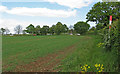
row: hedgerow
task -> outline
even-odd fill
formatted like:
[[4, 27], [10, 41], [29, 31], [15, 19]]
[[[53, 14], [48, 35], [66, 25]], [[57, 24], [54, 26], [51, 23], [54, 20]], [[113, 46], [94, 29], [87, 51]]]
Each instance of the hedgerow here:
[[113, 53], [109, 56], [113, 56], [114, 55], [116, 59], [115, 61], [114, 59], [113, 68], [116, 70], [114, 71], [118, 70], [118, 62], [119, 60], [118, 59], [120, 47], [120, 18], [119, 20], [113, 21], [112, 25], [111, 26], [110, 31], [109, 29], [109, 25], [108, 25], [102, 29], [101, 30], [100, 29], [98, 33], [102, 36], [103, 42], [103, 46], [106, 50], [107, 52], [111, 52]]

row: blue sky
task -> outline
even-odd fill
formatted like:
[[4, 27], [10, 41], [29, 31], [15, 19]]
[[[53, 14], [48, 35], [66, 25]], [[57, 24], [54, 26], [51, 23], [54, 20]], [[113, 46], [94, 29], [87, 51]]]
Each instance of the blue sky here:
[[[57, 0], [41, 0], [38, 2], [30, 0], [28, 0], [32, 2], [22, 2], [23, 1], [19, 2], [18, 2], [14, 0], [11, 2], [6, 1], [8, 0], [4, 0], [4, 3], [3, 1], [1, 6], [0, 4], [0, 12], [1, 16], [0, 21], [0, 28], [2, 27], [10, 29], [11, 33], [15, 33], [14, 31], [14, 27], [20, 24], [20, 26], [21, 24], [24, 30], [26, 26], [27, 27], [30, 24], [32, 24], [36, 26], [39, 25], [42, 27], [44, 25], [52, 26], [52, 25], [57, 23], [58, 22], [62, 22], [62, 23], [67, 25], [69, 27], [71, 25], [73, 25], [79, 21], [86, 21], [86, 15], [88, 12], [96, 2], [92, 1], [94, 2], [87, 0], [69, 0], [69, 2], [66, 0], [62, 0], [66, 2], [62, 2]], [[95, 23], [90, 22], [88, 23], [92, 26], [95, 26]], [[72, 2], [76, 3], [75, 6]], [[77, 2], [80, 1], [82, 2]]]

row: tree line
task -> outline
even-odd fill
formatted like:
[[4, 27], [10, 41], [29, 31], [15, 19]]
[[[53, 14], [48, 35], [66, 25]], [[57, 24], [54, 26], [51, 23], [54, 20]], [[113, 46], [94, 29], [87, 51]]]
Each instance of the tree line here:
[[[67, 33], [71, 33], [75, 32], [76, 33], [83, 34], [87, 32], [90, 26], [87, 22], [79, 21], [81, 22], [76, 22], [78, 23], [74, 24], [74, 26], [70, 25], [69, 29], [66, 24], [61, 24], [63, 23], [59, 22], [55, 25], [53, 25], [50, 27], [46, 25], [45, 25], [42, 27], [40, 27], [40, 25], [35, 26], [32, 24], [31, 24], [28, 26], [27, 26], [25, 30], [23, 30], [21, 25], [17, 25], [14, 29], [14, 30], [16, 33], [17, 34], [22, 34], [20, 33], [25, 34], [30, 34], [34, 35], [32, 34], [39, 35], [48, 35], [46, 34], [55, 35], [53, 34], [60, 35], [62, 33], [66, 34]], [[5, 28], [1, 28], [0, 31], [2, 35], [4, 34], [8, 34], [10, 31], [8, 28], [4, 29]]]
[[[95, 30], [95, 33], [99, 30], [104, 28], [105, 27], [109, 24], [109, 16], [112, 15], [113, 19], [113, 21], [117, 19], [120, 19], [120, 2], [110, 2], [108, 1], [110, 0], [106, 0], [109, 2], [103, 2], [99, 2], [93, 5], [92, 9], [86, 14], [86, 17], [87, 21], [85, 22], [81, 22], [83, 21], [78, 22], [75, 24], [74, 24], [73, 28], [68, 27], [70, 28], [68, 28], [66, 24], [61, 24], [63, 23], [59, 22], [55, 25], [52, 25], [52, 27], [50, 27], [46, 25], [42, 27], [39, 26], [39, 25], [35, 27], [35, 26], [31, 24], [27, 27], [26, 28], [25, 30], [22, 30], [22, 27], [19, 25], [14, 28], [16, 29], [14, 29], [17, 34], [20, 34], [22, 31], [24, 35], [26, 33], [33, 34], [42, 35], [46, 35], [48, 33], [53, 35], [54, 34], [60, 35], [62, 33], [69, 33], [67, 32], [71, 33], [75, 32], [76, 33], [83, 34], [87, 32], [90, 26], [89, 25], [87, 22], [96, 22], [97, 25], [95, 25], [97, 26], [90, 29], [91, 31]], [[4, 33], [8, 34], [9, 30], [10, 29], [7, 29], [1, 28], [0, 31], [1, 34], [6, 34]]]

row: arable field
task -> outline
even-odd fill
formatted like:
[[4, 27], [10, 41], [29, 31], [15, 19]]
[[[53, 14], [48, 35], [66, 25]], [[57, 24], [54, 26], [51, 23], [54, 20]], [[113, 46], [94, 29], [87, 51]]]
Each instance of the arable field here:
[[2, 39], [2, 46], [3, 51], [2, 55], [3, 61], [3, 72], [43, 72], [59, 72], [57, 71], [66, 72], [79, 72], [83, 70], [84, 70], [83, 67], [84, 65], [88, 66], [87, 65], [90, 67], [86, 70], [89, 71], [93, 71], [97, 72], [101, 70], [102, 69], [97, 69], [95, 66], [95, 64], [97, 64], [101, 66], [103, 65], [103, 67], [102, 71], [112, 71], [112, 65], [113, 61], [111, 59], [115, 60], [114, 59], [113, 56], [108, 56], [112, 53], [108, 52], [105, 52], [103, 48], [97, 46], [100, 41], [101, 41], [99, 36], [91, 35], [79, 36], [62, 35], [58, 36], [24, 36], [8, 37], [4, 36]]

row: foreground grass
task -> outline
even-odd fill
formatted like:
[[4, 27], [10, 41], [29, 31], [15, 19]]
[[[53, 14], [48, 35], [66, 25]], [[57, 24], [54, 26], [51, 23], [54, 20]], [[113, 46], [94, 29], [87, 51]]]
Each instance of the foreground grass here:
[[[62, 61], [62, 65], [59, 67], [57, 67], [63, 69], [60, 71], [65, 72], [76, 72], [85, 71], [85, 68], [82, 66], [88, 65], [89, 67], [90, 68], [86, 67], [86, 72], [115, 72], [115, 68], [114, 70], [115, 66], [114, 67], [115, 63], [115, 60], [117, 60], [117, 58], [113, 51], [109, 52], [106, 52], [104, 48], [102, 47], [97, 47], [97, 44], [101, 42], [101, 38], [98, 36], [97, 36], [91, 35], [93, 36], [88, 36], [90, 37], [86, 40], [83, 40], [83, 42], [78, 44], [77, 48], [76, 46], [77, 50], [76, 51], [67, 57]], [[98, 70], [95, 66], [96, 64], [99, 65], [98, 68]], [[103, 63], [103, 67], [102, 65]]]
[[79, 41], [80, 38], [81, 40], [84, 36], [79, 37], [77, 36], [71, 36], [67, 35], [63, 36], [62, 35], [60, 36], [26, 36], [10, 37], [3, 37], [3, 43], [2, 41], [3, 45], [2, 44], [3, 48], [3, 71], [9, 71], [13, 70], [16, 66], [17, 65], [22, 65], [33, 61], [40, 57], [43, 57], [51, 53], [58, 52], [56, 51], [62, 50], [66, 47], [70, 46]]
[[106, 52], [104, 48], [102, 47], [97, 47], [98, 43], [102, 42], [99, 36], [92, 35], [82, 36], [76, 36], [62, 35], [60, 36], [33, 36], [9, 37], [3, 37], [3, 71], [12, 71], [17, 65], [21, 65], [26, 64], [30, 62], [34, 61], [40, 57], [42, 57], [47, 56], [47, 55], [64, 49], [65, 48], [77, 43], [77, 44], [75, 47], [75, 51], [67, 56], [64, 60], [63, 58], [61, 65], [57, 67], [60, 68], [60, 71], [65, 72], [77, 72], [84, 71], [83, 66], [88, 65], [91, 67], [89, 68], [87, 68], [86, 71], [93, 72], [97, 72], [101, 70], [101, 68], [97, 70], [97, 69], [95, 66], [95, 64], [101, 65], [99, 66], [100, 68], [103, 63], [103, 67], [102, 71], [106, 72], [110, 72], [109, 71], [113, 72], [115, 71], [114, 66], [114, 62], [115, 64], [116, 57], [113, 52]]

